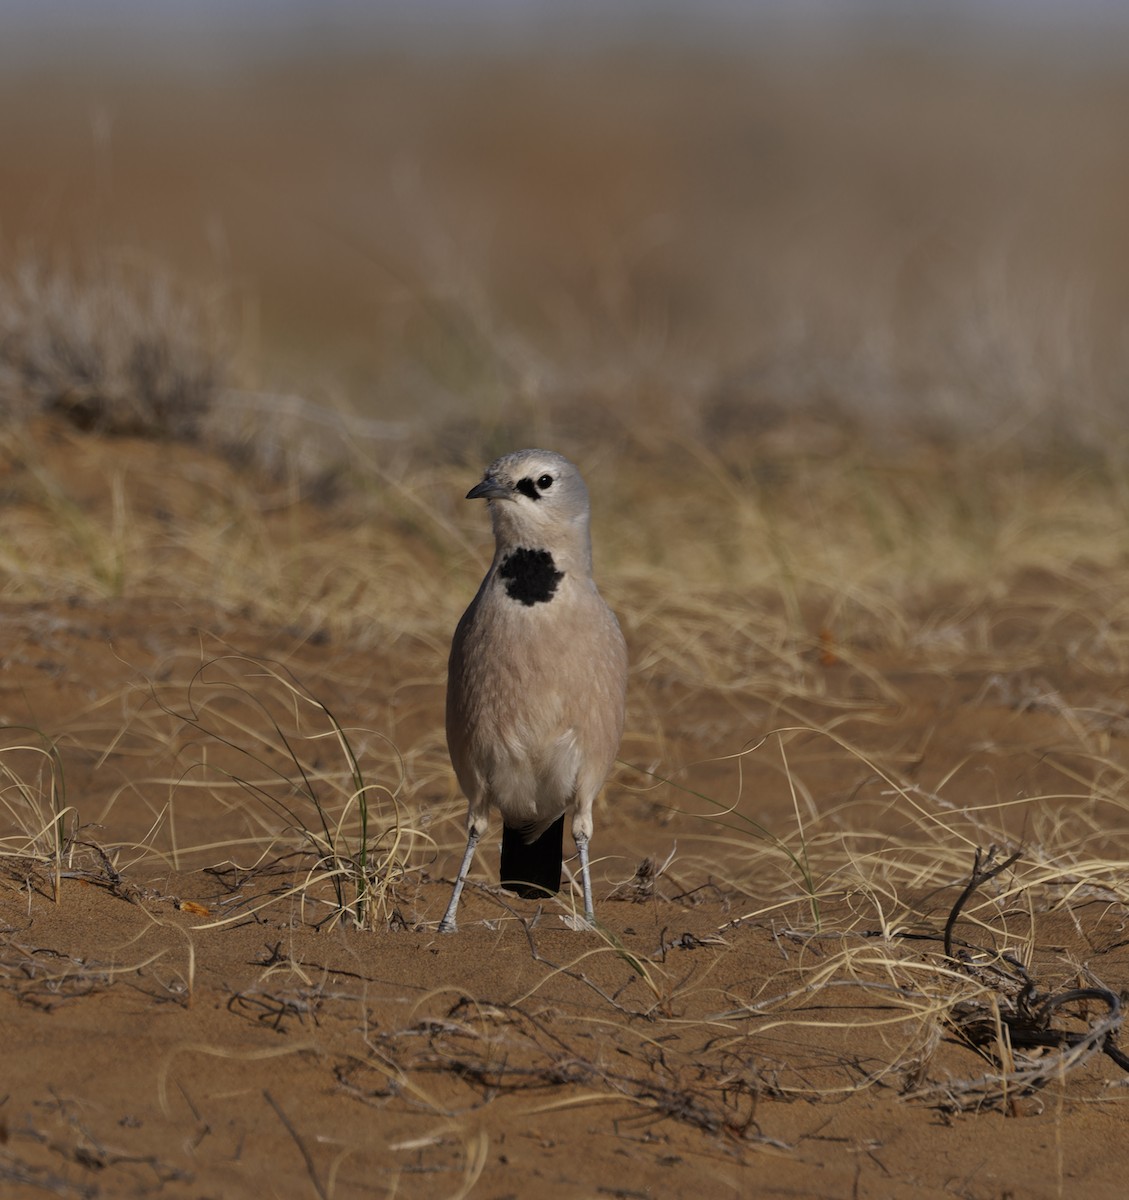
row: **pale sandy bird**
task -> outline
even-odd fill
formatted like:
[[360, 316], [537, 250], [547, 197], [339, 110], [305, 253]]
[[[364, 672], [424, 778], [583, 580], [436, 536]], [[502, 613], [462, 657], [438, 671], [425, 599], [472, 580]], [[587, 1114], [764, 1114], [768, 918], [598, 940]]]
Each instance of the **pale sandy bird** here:
[[592, 806], [614, 762], [622, 733], [627, 669], [626, 646], [617, 621], [593, 582], [587, 489], [575, 465], [555, 452], [529, 448], [497, 459], [466, 498], [488, 500], [496, 544], [492, 565], [455, 631], [449, 662], [446, 726], [451, 761], [469, 804], [467, 846], [440, 931], [454, 932], [460, 895], [478, 843], [488, 828], [491, 806], [503, 817], [501, 882], [523, 896], [540, 896], [560, 890], [564, 816], [572, 810], [572, 833], [579, 856], [585, 916], [594, 921], [588, 849], [593, 827]]

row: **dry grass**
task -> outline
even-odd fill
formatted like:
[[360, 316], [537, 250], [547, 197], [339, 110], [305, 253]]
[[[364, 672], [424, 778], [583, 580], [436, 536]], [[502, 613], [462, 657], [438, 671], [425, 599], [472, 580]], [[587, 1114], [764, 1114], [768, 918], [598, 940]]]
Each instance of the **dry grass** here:
[[[876, 581], [842, 596], [816, 578], [820, 551], [800, 513], [773, 496], [779, 536], [804, 571], [744, 562], [771, 539], [757, 517], [733, 534], [740, 584], [703, 565], [713, 548], [689, 532], [712, 498], [734, 509], [754, 500], [722, 470], [687, 475], [687, 512], [633, 505], [632, 520], [659, 524], [665, 559], [647, 564], [604, 514], [612, 594], [635, 648], [631, 714], [617, 789], [674, 852], [623, 876], [618, 899], [725, 916], [641, 954], [609, 926], [598, 944], [561, 957], [538, 948], [536, 931], [494, 891], [482, 892], [490, 927], [526, 929], [531, 979], [507, 1004], [466, 997], [417, 1028], [382, 1034], [377, 1065], [355, 1060], [339, 1067], [340, 1086], [360, 1099], [374, 1095], [373, 1070], [417, 1081], [446, 1070], [493, 1098], [567, 1087], [573, 1103], [615, 1101], [709, 1132], [758, 1142], [757, 1105], [770, 1098], [832, 1098], [880, 1087], [945, 1110], [1015, 1105], [1077, 1074], [1117, 1036], [1116, 986], [1091, 963], [1049, 959], [1040, 946], [1064, 918], [1088, 933], [1125, 920], [1129, 770], [1119, 742], [1126, 715], [1109, 683], [1127, 650], [1114, 563], [1067, 562], [1053, 528], [1013, 542], [990, 561], [952, 555], [937, 576], [881, 591]], [[54, 464], [103, 461], [101, 443], [59, 432], [11, 431], [29, 488], [12, 507], [8, 551], [44, 566], [20, 573], [15, 600], [58, 602], [58, 572], [77, 554], [74, 528], [46, 519], [62, 488], [92, 489], [95, 505], [126, 505], [128, 537], [109, 550], [98, 509], [85, 500], [86, 559], [119, 563], [117, 599], [205, 596], [214, 616], [238, 607], [266, 629], [291, 617], [282, 639], [306, 664], [182, 645], [76, 727], [69, 740], [105, 762], [146, 762], [129, 786], [147, 800], [142, 838], [115, 838], [121, 794], [97, 814], [98, 836], [82, 837], [61, 792], [67, 752], [18, 742], [7, 754], [5, 804], [19, 832], [5, 850], [25, 873], [92, 880], [131, 900], [145, 896], [130, 879], [206, 869], [214, 899], [190, 908], [200, 932], [276, 915], [297, 927], [421, 928], [420, 892], [437, 857], [458, 851], [461, 813], [433, 727], [447, 631], [481, 564], [472, 529], [448, 503], [466, 480], [455, 468], [425, 468], [370, 485], [416, 519], [382, 520], [365, 488], [326, 508], [258, 491], [223, 458], [183, 449], [183, 476], [165, 495], [176, 516], [146, 516], [144, 497], [167, 458], [131, 442], [116, 484]], [[801, 493], [838, 511], [841, 543], [856, 545], [855, 571], [908, 579], [921, 548], [899, 537], [876, 563], [868, 520], [839, 499], [840, 474], [805, 467]], [[619, 1071], [588, 1057], [574, 1040], [587, 1026], [627, 1020], [672, 1027], [685, 1047], [658, 1062], [640, 1045]], [[964, 743], [940, 713], [914, 718], [930, 678], [958, 669], [978, 680], [965, 702], [996, 723]], [[993, 793], [982, 777], [1017, 754], [1002, 727], [1025, 715], [1044, 724], [1038, 759], [1021, 791]], [[292, 989], [272, 984], [247, 991], [239, 1007], [260, 1020], [293, 1021], [327, 1001], [309, 982]], [[767, 930], [780, 950], [780, 965], [741, 990], [720, 981], [745, 932]], [[1006, 845], [1016, 857], [959, 908], [957, 951], [945, 947], [946, 921], [981, 849]], [[388, 693], [383, 671], [401, 694], [396, 728], [335, 717], [358, 686]], [[580, 1024], [557, 1029], [537, 1015], [542, 995], [571, 987]], [[1035, 476], [1010, 480], [1001, 494], [1046, 502], [1048, 522], [1071, 519]], [[929, 538], [961, 540], [944, 517], [922, 511]], [[956, 1064], [942, 1046], [955, 1037], [988, 1061]], [[952, 601], [918, 615], [929, 596], [956, 582]], [[215, 539], [229, 539], [240, 569], [225, 570]], [[628, 455], [611, 485], [612, 494], [638, 469]], [[734, 1068], [752, 1046], [769, 1047], [754, 1067]], [[359, 673], [353, 654], [375, 655], [382, 667]], [[672, 957], [686, 952], [705, 965], [686, 974]], [[1076, 665], [1064, 674], [1056, 657], [1066, 644]], [[417, 686], [433, 697], [417, 711], [411, 695]], [[696, 586], [673, 590], [678, 568]], [[86, 978], [110, 988], [113, 970]], [[1101, 524], [1096, 481], [1088, 499]], [[870, 1047], [856, 1063], [846, 1045]], [[804, 1044], [804, 1066], [787, 1047]]]

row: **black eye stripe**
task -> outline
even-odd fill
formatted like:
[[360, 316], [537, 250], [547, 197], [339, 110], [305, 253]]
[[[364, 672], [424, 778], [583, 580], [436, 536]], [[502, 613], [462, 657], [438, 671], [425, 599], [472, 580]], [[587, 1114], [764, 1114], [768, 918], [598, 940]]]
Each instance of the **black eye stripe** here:
[[554, 477], [548, 473], [544, 473], [535, 480], [527, 476], [517, 481], [514, 486], [515, 490], [533, 500], [540, 500], [542, 492], [546, 491], [553, 485]]

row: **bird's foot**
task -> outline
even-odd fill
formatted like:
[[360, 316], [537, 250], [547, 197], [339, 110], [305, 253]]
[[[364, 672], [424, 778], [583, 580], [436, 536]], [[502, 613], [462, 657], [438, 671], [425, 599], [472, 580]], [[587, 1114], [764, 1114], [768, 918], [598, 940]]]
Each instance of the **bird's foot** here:
[[578, 932], [595, 930], [596, 926], [594, 914], [585, 916], [575, 912], [568, 914], [561, 915], [561, 919], [568, 929]]

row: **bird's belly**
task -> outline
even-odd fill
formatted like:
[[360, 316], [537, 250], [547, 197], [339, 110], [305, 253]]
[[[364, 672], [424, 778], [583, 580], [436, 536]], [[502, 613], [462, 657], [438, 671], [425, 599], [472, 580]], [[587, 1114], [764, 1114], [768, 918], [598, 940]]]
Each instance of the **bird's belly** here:
[[575, 793], [580, 757], [574, 730], [568, 729], [552, 735], [538, 734], [536, 730], [518, 731], [511, 729], [504, 735], [491, 737], [480, 756], [484, 766], [489, 797], [507, 824], [517, 826], [536, 824], [556, 818], [567, 806]]

